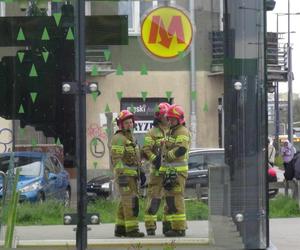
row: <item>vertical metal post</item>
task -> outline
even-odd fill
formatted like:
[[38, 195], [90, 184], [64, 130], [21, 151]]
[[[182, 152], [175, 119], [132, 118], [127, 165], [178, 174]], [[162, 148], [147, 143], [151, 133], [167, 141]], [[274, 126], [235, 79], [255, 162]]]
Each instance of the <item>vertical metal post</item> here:
[[86, 188], [87, 175], [86, 160], [86, 107], [85, 84], [85, 0], [77, 0], [75, 4], [75, 10], [74, 14], [75, 22], [75, 68], [76, 66], [75, 75], [75, 79], [78, 84], [79, 90], [76, 96], [76, 151], [77, 173], [77, 201], [78, 199], [77, 207], [78, 219], [76, 235], [76, 246], [77, 250], [83, 250], [87, 249], [87, 219], [86, 215], [87, 211]]
[[293, 95], [292, 82], [293, 78], [292, 73], [292, 57], [290, 39], [290, 0], [288, 0], [288, 138], [289, 140], [292, 144], [293, 146]]
[[[194, 37], [191, 44], [190, 59], [190, 120], [191, 142], [191, 146], [192, 148], [196, 148], [197, 144], [197, 117], [196, 106], [197, 108], [196, 102], [197, 98], [192, 98], [192, 93], [197, 91], [196, 90], [196, 81], [195, 56], [195, 37]], [[190, 19], [194, 24], [195, 22], [195, 4], [194, 0], [190, 0], [189, 2], [190, 14]]]
[[[279, 85], [278, 87], [279, 83], [278, 80], [275, 84], [275, 93], [274, 97], [275, 113], [275, 147], [278, 151], [280, 147], [279, 142], [279, 132], [280, 134], [279, 127]], [[278, 57], [279, 48], [278, 43], [279, 26], [278, 19], [279, 17], [277, 12], [276, 15], [276, 25], [277, 43], [277, 57]], [[278, 63], [278, 59], [277, 58], [277, 63]]]
[[279, 132], [280, 134], [279, 127], [280, 129], [279, 124], [280, 126], [279, 121], [279, 85], [278, 87], [279, 83], [277, 82], [276, 81], [275, 88], [275, 147], [278, 151], [280, 147], [279, 142]]

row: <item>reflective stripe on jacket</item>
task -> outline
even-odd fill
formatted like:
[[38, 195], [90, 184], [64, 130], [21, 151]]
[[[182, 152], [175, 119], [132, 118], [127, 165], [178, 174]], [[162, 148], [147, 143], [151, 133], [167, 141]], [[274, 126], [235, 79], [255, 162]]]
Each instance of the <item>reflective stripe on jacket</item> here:
[[[181, 125], [178, 125], [170, 130], [167, 136], [163, 152], [163, 161], [162, 165], [159, 170], [160, 172], [164, 172], [170, 167], [174, 168], [179, 172], [187, 172], [188, 170], [188, 163], [190, 143], [190, 134], [188, 130], [185, 126]], [[176, 152], [179, 148], [183, 148], [187, 149], [185, 154], [180, 156], [176, 156]]]
[[136, 176], [138, 168], [141, 166], [140, 155], [139, 149], [137, 144], [135, 143], [131, 132], [118, 131], [112, 138], [111, 155], [112, 162], [115, 172], [121, 173], [130, 176]]
[[154, 127], [153, 127], [149, 130], [145, 136], [144, 143], [142, 151], [143, 151], [143, 154], [147, 160], [151, 162], [155, 159], [157, 155], [161, 153], [162, 143], [164, 143], [166, 134], [168, 130], [167, 128], [164, 128], [159, 125]]

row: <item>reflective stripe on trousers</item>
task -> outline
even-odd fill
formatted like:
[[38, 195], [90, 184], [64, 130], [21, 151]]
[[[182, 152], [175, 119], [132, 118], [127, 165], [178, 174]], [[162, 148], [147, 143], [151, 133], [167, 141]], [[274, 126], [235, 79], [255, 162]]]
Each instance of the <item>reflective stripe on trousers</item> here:
[[169, 169], [171, 169], [171, 168], [176, 170], [178, 172], [187, 172], [188, 170], [188, 165], [183, 165], [179, 166], [171, 166], [173, 167], [167, 166], [161, 166], [159, 170], [159, 172], [165, 172]]

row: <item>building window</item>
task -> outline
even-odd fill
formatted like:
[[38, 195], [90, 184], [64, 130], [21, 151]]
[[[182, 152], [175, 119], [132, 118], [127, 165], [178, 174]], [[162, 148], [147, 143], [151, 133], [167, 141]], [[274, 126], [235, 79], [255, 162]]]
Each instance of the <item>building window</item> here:
[[[122, 15], [128, 15], [128, 17], [129, 35], [133, 36], [140, 35], [140, 25], [141, 19], [149, 9], [158, 7], [160, 4], [164, 4], [167, 2], [162, 0], [146, 1], [141, 2], [139, 1], [129, 0], [127, 1], [119, 1], [119, 14]], [[174, 0], [170, 0], [168, 4], [173, 5], [177, 2]]]
[[140, 16], [140, 3], [141, 2], [128, 0], [129, 1], [120, 1], [119, 4], [119, 14], [122, 15], [128, 15], [128, 23], [129, 35], [138, 35], [140, 32], [139, 26]]
[[[49, 2], [48, 9], [47, 14], [48, 12], [48, 16], [50, 16], [54, 13], [60, 13], [61, 11], [62, 6], [66, 4], [63, 2]], [[85, 1], [85, 16], [91, 16], [91, 1]]]

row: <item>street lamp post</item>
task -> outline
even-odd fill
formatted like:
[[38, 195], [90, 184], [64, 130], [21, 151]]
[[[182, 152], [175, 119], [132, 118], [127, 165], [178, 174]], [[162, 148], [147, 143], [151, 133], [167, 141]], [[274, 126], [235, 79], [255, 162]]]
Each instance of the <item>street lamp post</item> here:
[[289, 140], [292, 144], [293, 146], [293, 94], [292, 83], [293, 79], [292, 72], [292, 55], [290, 41], [290, 0], [288, 0], [288, 46], [287, 44], [288, 48], [288, 138]]
[[[279, 124], [279, 120], [280, 122], [279, 115], [279, 84], [278, 80], [275, 84], [274, 102], [275, 108], [275, 146], [278, 151], [279, 147], [279, 129], [280, 131]], [[277, 56], [278, 54], [279, 47], [278, 44], [278, 37], [279, 27], [278, 18], [279, 16], [277, 12], [276, 14], [276, 25], [277, 43]], [[278, 61], [277, 62], [278, 64]]]

